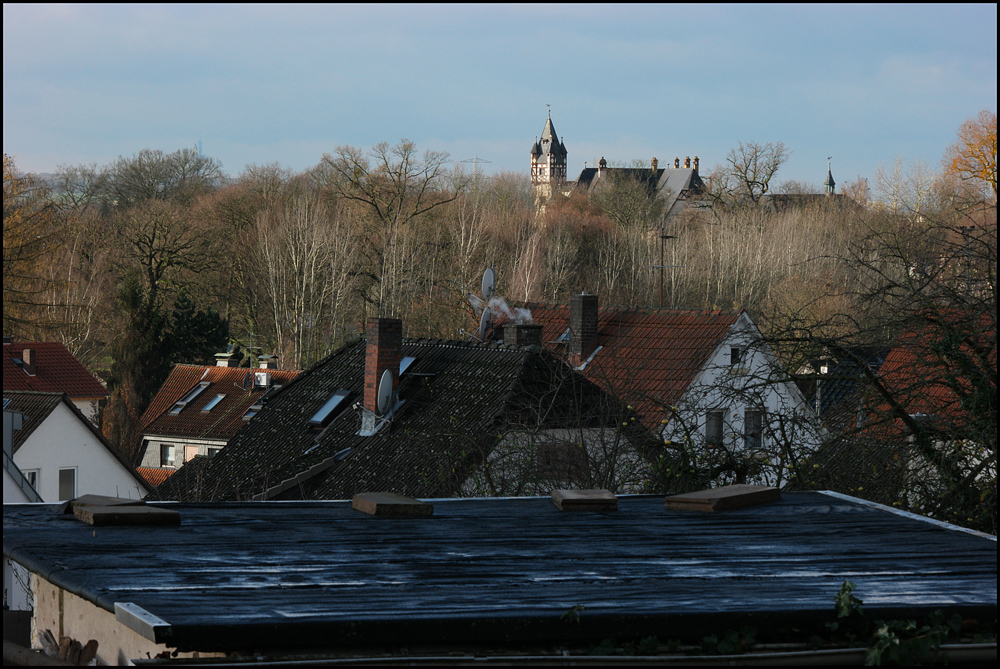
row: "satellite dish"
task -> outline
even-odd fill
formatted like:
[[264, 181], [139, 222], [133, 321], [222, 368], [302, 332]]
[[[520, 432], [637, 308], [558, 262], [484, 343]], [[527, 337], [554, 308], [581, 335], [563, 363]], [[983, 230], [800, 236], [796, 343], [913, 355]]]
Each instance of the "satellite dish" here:
[[384, 416], [390, 408], [390, 404], [392, 392], [393, 379], [391, 370], [386, 369], [381, 376], [377, 393], [377, 411], [380, 416]]
[[476, 334], [477, 339], [485, 342], [488, 331], [492, 328], [492, 313], [491, 309], [487, 307], [483, 312], [480, 321], [479, 327]]
[[484, 273], [482, 280], [481, 292], [485, 301], [489, 302], [494, 293], [495, 283], [495, 271], [491, 268], [487, 268]]

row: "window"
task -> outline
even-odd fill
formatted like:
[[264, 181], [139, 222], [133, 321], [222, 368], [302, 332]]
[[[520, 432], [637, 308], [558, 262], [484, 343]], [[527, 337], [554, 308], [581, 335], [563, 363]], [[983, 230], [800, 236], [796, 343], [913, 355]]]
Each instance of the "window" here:
[[710, 446], [715, 446], [722, 445], [723, 439], [724, 411], [719, 410], [707, 411], [706, 417], [705, 434], [706, 444]]
[[211, 411], [220, 401], [227, 396], [224, 394], [218, 394], [201, 409], [202, 413], [207, 413]]
[[175, 464], [175, 446], [168, 444], [160, 444], [160, 467], [173, 467]]
[[217, 455], [223, 449], [220, 447], [209, 447], [207, 450], [208, 457], [213, 457]]
[[64, 501], [76, 498], [76, 477], [77, 473], [76, 468], [59, 469], [59, 501]]
[[416, 360], [416, 358], [411, 356], [404, 356], [400, 362], [399, 375], [402, 376]]
[[350, 395], [350, 391], [342, 389], [338, 389], [307, 422], [310, 427], [326, 427], [336, 414], [336, 410], [344, 404], [346, 399]]
[[730, 348], [731, 360], [731, 366], [738, 366], [742, 360], [742, 347], [734, 346]]
[[748, 410], [745, 413], [745, 422], [744, 426], [745, 434], [745, 447], [749, 450], [759, 450], [763, 445], [763, 435], [764, 411]]
[[28, 482], [37, 492], [38, 488], [39, 470], [24, 470], [23, 473], [25, 477]]
[[176, 416], [184, 409], [186, 405], [192, 401], [206, 389], [211, 385], [211, 382], [200, 382], [196, 387], [189, 391], [186, 395], [176, 402], [167, 415]]

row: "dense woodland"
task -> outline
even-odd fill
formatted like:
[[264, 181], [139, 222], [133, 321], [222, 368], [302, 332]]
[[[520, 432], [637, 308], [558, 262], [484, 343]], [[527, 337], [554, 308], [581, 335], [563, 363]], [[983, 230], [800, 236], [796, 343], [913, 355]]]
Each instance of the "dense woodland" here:
[[[935, 482], [960, 498], [949, 511], [909, 502], [908, 506], [996, 532], [996, 115], [986, 110], [960, 127], [955, 144], [945, 150], [941, 168], [895, 161], [871, 177], [845, 185], [837, 198], [793, 196], [820, 192], [816, 186], [780, 180], [784, 145], [740, 143], [706, 179], [711, 206], [664, 223], [663, 203], [639, 181], [609, 179], [593, 193], [558, 196], [539, 213], [526, 174], [484, 175], [453, 167], [445, 153], [421, 152], [409, 141], [365, 148], [339, 147], [306, 172], [294, 173], [275, 164], [248, 166], [236, 176], [226, 175], [218, 162], [193, 150], [143, 150], [107, 165], [64, 166], [46, 182], [18, 171], [14, 157], [4, 156], [3, 333], [19, 340], [60, 340], [91, 369], [98, 370], [114, 394], [103, 412], [102, 429], [114, 445], [131, 444], [139, 416], [174, 362], [208, 363], [228, 344], [237, 344], [249, 359], [259, 353], [276, 354], [283, 368], [304, 368], [360, 333], [365, 317], [384, 314], [403, 318], [406, 336], [456, 338], [477, 324], [467, 293], [476, 293], [484, 267], [495, 267], [499, 293], [509, 301], [566, 301], [581, 289], [600, 295], [601, 303], [653, 307], [664, 307], [746, 309], [794, 374], [808, 360], [829, 356], [845, 359], [861, 346], [889, 346], [915, 331], [936, 327], [943, 382], [963, 398], [962, 438], [980, 451], [960, 453], [936, 469]], [[872, 377], [874, 391], [901, 415], [905, 409]], [[919, 447], [922, 425], [908, 425]]]

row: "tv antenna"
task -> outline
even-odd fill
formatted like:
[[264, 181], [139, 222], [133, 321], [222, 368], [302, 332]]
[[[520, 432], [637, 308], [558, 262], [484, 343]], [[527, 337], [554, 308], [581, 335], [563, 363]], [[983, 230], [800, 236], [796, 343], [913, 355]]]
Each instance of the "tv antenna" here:
[[671, 268], [683, 267], [683, 265], [664, 265], [664, 253], [665, 241], [668, 239], [676, 239], [677, 236], [667, 234], [665, 230], [661, 230], [660, 238], [661, 242], [660, 247], [660, 264], [656, 265], [651, 265], [652, 268], [659, 270], [660, 274], [659, 281], [659, 307], [663, 308], [664, 280], [664, 269]]

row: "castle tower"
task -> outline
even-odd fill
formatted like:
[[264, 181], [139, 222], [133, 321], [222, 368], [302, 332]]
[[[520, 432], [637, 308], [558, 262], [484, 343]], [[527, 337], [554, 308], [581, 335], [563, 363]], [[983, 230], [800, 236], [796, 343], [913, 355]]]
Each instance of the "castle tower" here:
[[835, 182], [832, 176], [832, 170], [831, 163], [828, 159], [828, 174], [826, 179], [823, 184], [824, 188], [825, 195], [831, 195], [835, 194]]
[[553, 187], [565, 183], [567, 176], [567, 152], [564, 144], [560, 142], [551, 119], [550, 111], [540, 139], [536, 140], [531, 150], [531, 180], [536, 192], [536, 200], [544, 201], [550, 198], [553, 192]]

